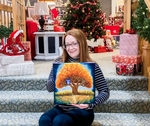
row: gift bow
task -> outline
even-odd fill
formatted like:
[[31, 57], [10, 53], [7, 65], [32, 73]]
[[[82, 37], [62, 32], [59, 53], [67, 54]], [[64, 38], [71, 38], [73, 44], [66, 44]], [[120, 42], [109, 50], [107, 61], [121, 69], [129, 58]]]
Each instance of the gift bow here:
[[132, 34], [136, 34], [136, 31], [133, 29], [128, 29], [128, 31], [127, 29], [125, 33]]

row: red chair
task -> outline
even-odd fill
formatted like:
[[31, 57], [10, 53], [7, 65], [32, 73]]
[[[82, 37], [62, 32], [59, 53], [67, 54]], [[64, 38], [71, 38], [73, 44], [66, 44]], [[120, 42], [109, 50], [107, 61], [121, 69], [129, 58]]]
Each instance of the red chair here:
[[38, 31], [38, 28], [37, 23], [36, 23], [32, 21], [26, 21], [26, 27], [27, 37], [27, 41], [30, 41], [31, 43], [31, 56], [33, 60], [35, 56], [35, 35], [33, 33]]

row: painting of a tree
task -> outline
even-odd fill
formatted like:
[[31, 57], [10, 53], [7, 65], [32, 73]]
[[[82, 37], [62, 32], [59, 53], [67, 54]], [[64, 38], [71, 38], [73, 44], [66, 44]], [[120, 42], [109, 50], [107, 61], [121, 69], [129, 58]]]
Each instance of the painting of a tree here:
[[[65, 63], [61, 64], [57, 64], [53, 65], [55, 73], [54, 75], [55, 81], [55, 96], [57, 96], [57, 99], [55, 100], [59, 100], [60, 103], [60, 100], [64, 102], [64, 98], [66, 100], [65, 102], [73, 103], [90, 102], [93, 100], [94, 96], [94, 84], [93, 86], [94, 80], [94, 75], [95, 63]], [[77, 97], [83, 98], [83, 99], [79, 101], [79, 98]], [[68, 99], [72, 99], [71, 101]], [[69, 87], [71, 88], [66, 88]], [[88, 96], [88, 100], [87, 98]]]

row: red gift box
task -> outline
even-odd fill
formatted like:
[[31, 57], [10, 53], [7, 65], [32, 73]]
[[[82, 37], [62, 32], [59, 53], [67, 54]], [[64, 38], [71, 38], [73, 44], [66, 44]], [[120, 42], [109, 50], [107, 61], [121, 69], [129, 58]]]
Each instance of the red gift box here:
[[62, 26], [60, 26], [54, 25], [54, 32], [64, 32], [65, 30], [66, 29]]
[[112, 62], [119, 63], [132, 64], [138, 64], [142, 62], [142, 60], [141, 55], [134, 56], [124, 55], [114, 55], [116, 56], [112, 56]]
[[134, 68], [134, 64], [127, 64], [121, 63], [117, 63], [116, 66], [116, 73], [119, 75], [131, 76], [134, 75], [135, 71]]
[[94, 47], [94, 53], [99, 53], [108, 51], [106, 50], [106, 46], [96, 46], [98, 47]]
[[32, 60], [31, 55], [31, 45], [30, 41], [23, 41], [21, 42], [23, 46], [27, 49], [29, 48], [29, 51], [24, 54], [24, 59], [25, 61], [29, 61]]
[[112, 62], [117, 63], [123, 63], [124, 57], [123, 55], [114, 55], [116, 56], [112, 56]]

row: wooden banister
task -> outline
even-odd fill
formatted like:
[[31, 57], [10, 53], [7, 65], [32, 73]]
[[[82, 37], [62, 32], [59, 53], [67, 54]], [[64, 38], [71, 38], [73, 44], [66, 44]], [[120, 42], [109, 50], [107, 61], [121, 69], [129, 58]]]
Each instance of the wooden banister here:
[[150, 67], [147, 68], [148, 74], [148, 91], [150, 94]]
[[24, 0], [7, 0], [7, 2], [4, 2], [4, 0], [0, 0], [0, 25], [5, 25], [3, 26], [9, 27], [11, 19], [12, 17], [13, 21], [13, 30], [16, 31], [14, 30], [18, 30], [22, 29], [24, 32], [24, 37], [23, 39], [25, 42], [26, 38], [26, 23], [25, 19], [26, 21], [25, 16], [25, 4]]
[[124, 0], [124, 29], [123, 27], [124, 32], [128, 29], [132, 28], [131, 27], [131, 0]]
[[6, 5], [0, 4], [0, 10], [7, 11], [8, 12], [12, 12], [12, 7]]
[[150, 11], [150, 0], [144, 0], [146, 4]]

